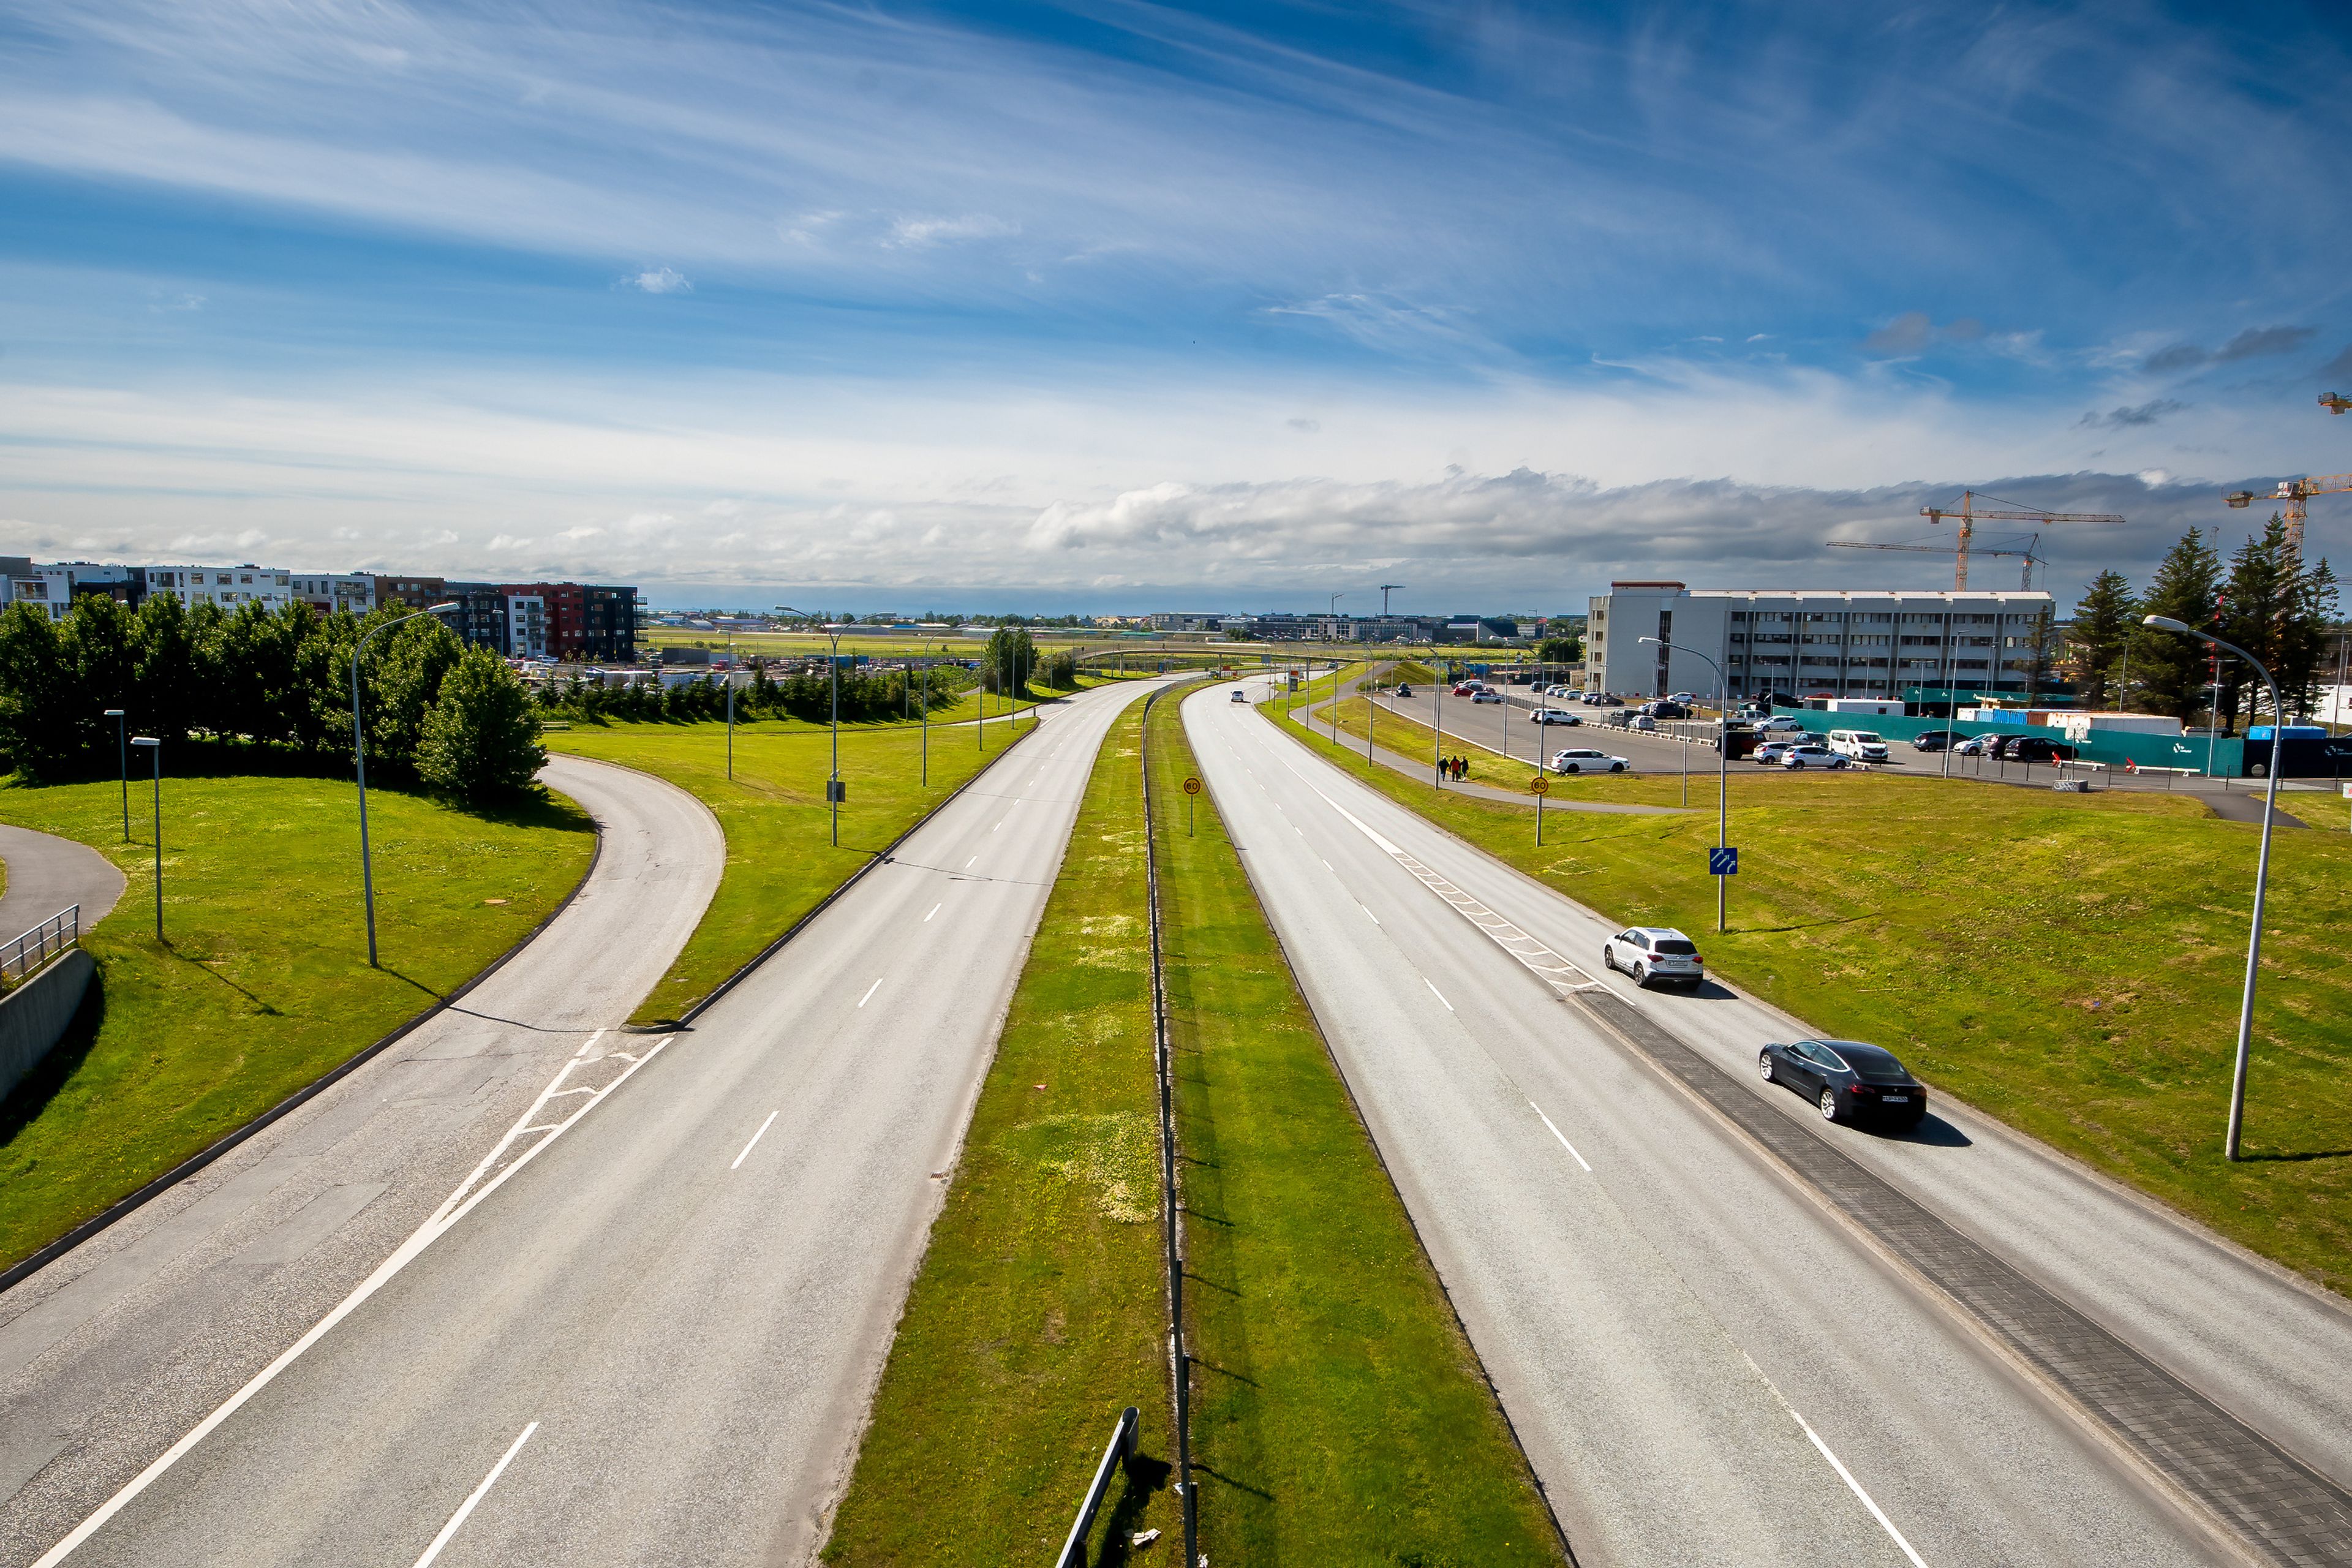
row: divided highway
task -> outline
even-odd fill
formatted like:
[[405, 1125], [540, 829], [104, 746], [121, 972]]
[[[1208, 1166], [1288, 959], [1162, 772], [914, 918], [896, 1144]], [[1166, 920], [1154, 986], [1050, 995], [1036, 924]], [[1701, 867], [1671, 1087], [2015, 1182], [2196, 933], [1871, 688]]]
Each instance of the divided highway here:
[[[12, 1562], [249, 1565], [798, 1562], [811, 1552], [854, 1453], [854, 1440], [1102, 735], [1141, 683], [1075, 697], [755, 973], [680, 1034], [584, 1033], [552, 998], [499, 1013], [507, 1031], [554, 1031], [555, 1055], [505, 1140], [483, 1141], [403, 1236], [376, 1230], [383, 1264], [320, 1321], [312, 1300], [254, 1328], [253, 1373], [286, 1345], [273, 1373], [158, 1420], [131, 1394], [88, 1423], [93, 1457], [42, 1476], [8, 1505], [0, 1555]], [[6, 1419], [68, 1388], [70, 1363], [40, 1362], [16, 1371]], [[242, 1272], [257, 1281], [310, 1268], [299, 1245], [263, 1241]], [[604, 960], [618, 970], [637, 963], [639, 942], [617, 932]], [[467, 1086], [437, 1079], [421, 1091], [462, 1099]], [[180, 1275], [182, 1298], [207, 1288]]]
[[[1828, 1127], [1793, 1096], [1754, 1081], [1758, 1045], [1801, 1032], [1778, 1013], [1712, 984], [1693, 997], [1641, 992], [1597, 963], [1607, 925], [1332, 768], [1218, 687], [1187, 701], [1183, 712], [1202, 768], [1392, 1173], [1583, 1563], [2187, 1563], [2231, 1560], [2240, 1551], [2157, 1469], [2129, 1459], [2046, 1380], [1887, 1256], [1814, 1191], [1567, 996], [1586, 986], [1697, 1052], [1773, 1131], [1829, 1141], [1896, 1197], [1909, 1196], [2339, 1486], [2352, 1477], [2352, 1316], [2337, 1302], [1986, 1121], [1952, 1107], [1908, 1138]], [[2345, 1561], [2279, 1547], [2253, 1561]]]

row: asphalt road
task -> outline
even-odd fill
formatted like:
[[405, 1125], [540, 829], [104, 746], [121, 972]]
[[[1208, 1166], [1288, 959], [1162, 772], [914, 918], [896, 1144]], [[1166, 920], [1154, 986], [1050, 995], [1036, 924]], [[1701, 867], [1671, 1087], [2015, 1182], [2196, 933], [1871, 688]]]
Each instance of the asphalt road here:
[[[1948, 1105], [1917, 1135], [1886, 1136], [1826, 1126], [1793, 1096], [1754, 1081], [1757, 1046], [1804, 1033], [1795, 1021], [1715, 984], [1696, 996], [1637, 992], [1596, 958], [1607, 924], [1332, 769], [1218, 689], [1187, 702], [1184, 716], [1205, 775], [1400, 1189], [1583, 1563], [2184, 1563], [2230, 1560], [2221, 1536], [2043, 1381], [1832, 1213], [1830, 1205], [1538, 976], [1464, 911], [1516, 926], [1719, 1067], [1726, 1081], [1874, 1172], [2340, 1484], [2352, 1475], [2352, 1314], [2330, 1298], [1985, 1120]], [[1402, 861], [1400, 852], [1455, 889], [1456, 904]]]
[[0, 896], [0, 942], [10, 941], [78, 903], [81, 928], [86, 931], [111, 910], [125, 889], [125, 876], [109, 859], [86, 845], [23, 827], [0, 823], [0, 859], [8, 868], [5, 896]]
[[[766, 963], [680, 1034], [658, 1037], [562, 1034], [560, 1065], [513, 1122], [527, 1131], [460, 1183], [301, 1352], [84, 1535], [70, 1559], [78, 1564], [740, 1563], [804, 1561], [852, 1460], [856, 1436], [1103, 733], [1141, 684], [1076, 696]], [[80, 1490], [69, 1509], [42, 1508], [47, 1542], [107, 1497]]]

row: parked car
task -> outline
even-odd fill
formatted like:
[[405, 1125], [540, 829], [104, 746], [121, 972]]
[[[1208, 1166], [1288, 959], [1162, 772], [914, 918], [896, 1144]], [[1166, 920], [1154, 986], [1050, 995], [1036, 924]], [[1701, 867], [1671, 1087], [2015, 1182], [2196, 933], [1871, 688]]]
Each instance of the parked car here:
[[1470, 699], [1474, 703], [1495, 704], [1502, 704], [1505, 700], [1503, 694], [1498, 691], [1482, 687], [1470, 693]]
[[2076, 754], [2074, 746], [2039, 736], [2003, 736], [1994, 755], [2002, 760], [2027, 763], [2049, 763], [2073, 760]]
[[1627, 759], [1591, 749], [1564, 749], [1554, 753], [1550, 765], [1553, 772], [1563, 774], [1573, 774], [1591, 772], [1622, 773], [1629, 765]]
[[1959, 731], [1948, 730], [1926, 731], [1913, 738], [1911, 743], [1915, 750], [1924, 752], [1938, 752], [1965, 738]]
[[1843, 769], [1851, 765], [1847, 758], [1815, 742], [1805, 742], [1790, 746], [1780, 758], [1780, 766], [1790, 771], [1801, 771], [1808, 768]]
[[1874, 731], [1853, 730], [1833, 730], [1829, 733], [1828, 745], [1830, 750], [1853, 762], [1884, 763], [1889, 760], [1888, 747], [1883, 738]]
[[1627, 720], [1627, 728], [1642, 731], [1654, 731], [1657, 727], [1657, 720], [1647, 713], [1636, 713]]
[[1780, 765], [1788, 752], [1803, 742], [1796, 739], [1780, 738], [1762, 741], [1755, 749], [1752, 754], [1754, 761], [1760, 765]]
[[1604, 941], [1601, 958], [1605, 968], [1625, 972], [1639, 986], [1646, 988], [1654, 982], [1678, 981], [1696, 990], [1705, 978], [1702, 958], [1692, 940], [1675, 928], [1630, 928]]
[[1765, 733], [1804, 734], [1806, 729], [1799, 721], [1787, 716], [1772, 716], [1760, 719], [1756, 725], [1759, 732]]
[[1545, 688], [1542, 694], [1548, 700], [1565, 700], [1573, 699], [1579, 695], [1575, 689], [1566, 686], [1555, 684]]
[[1696, 701], [1695, 694], [1686, 691], [1671, 693], [1671, 700], [1675, 702], [1687, 707]]
[[1477, 691], [1483, 689], [1482, 683], [1475, 681], [1463, 681], [1453, 687], [1451, 694], [1458, 698], [1472, 696]]
[[1927, 1112], [1927, 1090], [1893, 1054], [1870, 1044], [1840, 1040], [1766, 1044], [1759, 1057], [1759, 1076], [1816, 1102], [1823, 1118], [1834, 1123], [1882, 1120], [1905, 1128], [1916, 1126]]
[[1528, 715], [1530, 721], [1539, 724], [1552, 725], [1580, 726], [1582, 721], [1580, 717], [1565, 710], [1545, 708], [1533, 710]]
[[1636, 716], [1629, 710], [1621, 709], [1604, 716], [1601, 722], [1605, 726], [1622, 729], [1630, 727]]
[[1643, 714], [1656, 719], [1674, 720], [1684, 719], [1689, 716], [1688, 710], [1675, 700], [1660, 699], [1643, 705], [1639, 710]]
[[1951, 747], [1955, 755], [1974, 755], [1988, 754], [1997, 741], [1997, 737], [1980, 735], [1965, 739]]

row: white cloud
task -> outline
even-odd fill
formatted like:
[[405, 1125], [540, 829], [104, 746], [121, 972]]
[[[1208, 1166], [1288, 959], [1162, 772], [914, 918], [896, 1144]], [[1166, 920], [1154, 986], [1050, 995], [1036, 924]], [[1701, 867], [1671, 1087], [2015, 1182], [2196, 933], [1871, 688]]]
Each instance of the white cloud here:
[[884, 246], [896, 248], [919, 249], [953, 242], [1011, 237], [1020, 232], [1019, 226], [987, 215], [966, 215], [959, 216], [901, 216], [891, 223]]
[[688, 279], [672, 268], [663, 266], [636, 273], [630, 280], [631, 285], [649, 294], [664, 294], [692, 291], [692, 285]]

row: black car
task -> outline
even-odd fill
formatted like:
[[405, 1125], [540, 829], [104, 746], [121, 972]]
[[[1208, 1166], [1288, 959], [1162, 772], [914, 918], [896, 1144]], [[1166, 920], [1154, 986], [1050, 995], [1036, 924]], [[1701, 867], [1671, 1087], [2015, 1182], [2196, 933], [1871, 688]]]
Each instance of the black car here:
[[1939, 752], [1959, 741], [1967, 738], [1964, 733], [1951, 730], [1932, 730], [1920, 732], [1911, 742], [1916, 750], [1922, 752]]
[[1837, 1122], [1879, 1121], [1906, 1128], [1917, 1125], [1927, 1109], [1927, 1091], [1895, 1056], [1881, 1047], [1861, 1042], [1807, 1040], [1768, 1044], [1759, 1054], [1759, 1073], [1766, 1081], [1780, 1083], [1803, 1097], [1816, 1100], [1823, 1119]]
[[1998, 759], [2025, 763], [2052, 763], [2073, 760], [2076, 752], [2073, 746], [2039, 736], [2000, 736], [1990, 753]]

